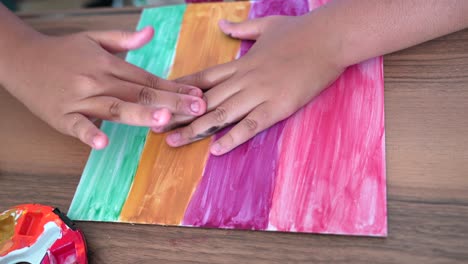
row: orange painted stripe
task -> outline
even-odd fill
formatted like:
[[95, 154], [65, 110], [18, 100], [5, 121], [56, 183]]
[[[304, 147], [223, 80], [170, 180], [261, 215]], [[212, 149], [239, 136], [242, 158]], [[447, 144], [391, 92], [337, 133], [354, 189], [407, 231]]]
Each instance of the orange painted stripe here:
[[[160, 135], [149, 133], [136, 175], [127, 200], [123, 207], [120, 217], [121, 221], [175, 225], [180, 224], [191, 197], [201, 178], [209, 154], [208, 150], [211, 139], [206, 139], [181, 148], [171, 148], [166, 145], [165, 140], [166, 135]], [[218, 28], [217, 24], [220, 19], [228, 19], [232, 21], [241, 21], [247, 19], [250, 8], [250, 2], [199, 4], [188, 5], [185, 13], [173, 68], [169, 78], [172, 79], [199, 71], [211, 66], [232, 61], [236, 56], [240, 48], [240, 41], [233, 40], [225, 36]]]

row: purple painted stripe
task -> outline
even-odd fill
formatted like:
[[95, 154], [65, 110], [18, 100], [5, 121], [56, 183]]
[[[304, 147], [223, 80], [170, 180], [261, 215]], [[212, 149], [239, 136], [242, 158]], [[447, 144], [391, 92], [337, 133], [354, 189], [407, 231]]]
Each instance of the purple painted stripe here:
[[[280, 122], [266, 131], [262, 132], [253, 139], [237, 148], [228, 154], [220, 157], [210, 156], [206, 166], [203, 177], [192, 198], [184, 216], [183, 225], [195, 226], [265, 230], [268, 226], [268, 220], [278, 163], [278, 141], [284, 127], [284, 122]], [[249, 19], [272, 15], [300, 15], [308, 12], [308, 0], [289, 0], [291, 1], [276, 0], [253, 2], [250, 12]], [[240, 54], [244, 55], [252, 45], [243, 41]], [[215, 137], [218, 138], [226, 133], [226, 129]]]

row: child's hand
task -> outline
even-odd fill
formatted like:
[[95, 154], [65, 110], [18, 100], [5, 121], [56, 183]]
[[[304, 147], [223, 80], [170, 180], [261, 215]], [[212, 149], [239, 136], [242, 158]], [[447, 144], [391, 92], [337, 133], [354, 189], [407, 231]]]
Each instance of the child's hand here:
[[208, 136], [231, 124], [238, 122], [230, 131], [211, 146], [211, 153], [217, 155], [226, 153], [243, 143], [263, 130], [288, 117], [297, 111], [336, 79], [345, 68], [337, 64], [335, 58], [336, 51], [327, 30], [319, 27], [323, 25], [314, 25], [307, 16], [300, 17], [287, 17], [273, 16], [236, 24], [220, 21], [220, 27], [224, 33], [235, 38], [256, 40], [255, 44], [249, 52], [239, 60], [211, 68], [193, 75], [181, 78], [177, 82], [196, 86], [208, 90], [205, 94], [207, 100], [209, 113], [197, 119], [187, 126], [176, 130], [168, 136], [167, 143], [172, 146], [181, 146]]
[[189, 116], [197, 116], [205, 113], [206, 103], [201, 99], [202, 91], [198, 88], [161, 79], [111, 54], [139, 48], [151, 40], [154, 32], [152, 28], [146, 28], [136, 33], [118, 31], [96, 32], [87, 32], [61, 37], [51, 37], [39, 35], [30, 43], [20, 43], [9, 59], [10, 75], [2, 78], [3, 85], [34, 113], [61, 132], [78, 138], [83, 142], [98, 150], [108, 145], [108, 137], [93, 124], [94, 118], [114, 121], [132, 125], [153, 127], [168, 124], [172, 113]]

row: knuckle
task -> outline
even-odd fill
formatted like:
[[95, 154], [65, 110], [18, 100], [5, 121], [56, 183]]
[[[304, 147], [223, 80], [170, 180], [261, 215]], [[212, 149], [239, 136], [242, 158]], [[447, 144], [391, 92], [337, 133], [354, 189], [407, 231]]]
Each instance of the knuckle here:
[[199, 72], [194, 75], [193, 76], [194, 83], [203, 83], [205, 80], [206, 76], [206, 72], [204, 71], [200, 72]]
[[93, 130], [87, 125], [88, 119], [84, 117], [72, 117], [72, 121], [70, 126], [69, 133], [72, 136], [79, 139], [84, 142], [93, 136]]
[[255, 133], [257, 131], [258, 127], [258, 121], [257, 121], [254, 119], [249, 118], [245, 118], [242, 123], [243, 126], [251, 133]]
[[195, 130], [192, 124], [191, 124], [187, 126], [185, 130], [186, 130], [186, 134], [188, 137], [189, 138], [193, 138], [195, 135]]
[[225, 135], [225, 137], [223, 141], [223, 145], [226, 147], [231, 147], [234, 143], [235, 141], [234, 136], [233, 136], [231, 131], [229, 132]]
[[117, 101], [115, 101], [111, 103], [108, 110], [110, 118], [114, 120], [119, 118], [121, 113], [121, 102]]
[[161, 79], [149, 73], [147, 73], [145, 79], [146, 77], [146, 83], [148, 87], [154, 88], [158, 88], [161, 84]]
[[112, 67], [113, 61], [113, 57], [105, 53], [104, 55], [99, 55], [97, 59], [96, 60], [99, 65], [105, 67], [103, 68], [107, 69], [111, 67]]
[[51, 125], [55, 128], [60, 132], [64, 134], [71, 135], [71, 127], [72, 127], [71, 123], [67, 118], [63, 117], [59, 120], [58, 120], [54, 123]]
[[71, 117], [72, 120], [69, 127], [68, 132], [69, 132], [71, 136], [78, 137], [80, 136], [80, 129], [81, 123], [84, 121], [80, 118], [76, 117]]
[[285, 114], [285, 116], [289, 116], [293, 114], [299, 109], [303, 106], [302, 100], [298, 99], [294, 99], [292, 100], [286, 100], [278, 102], [277, 103], [277, 108], [281, 109], [281, 112]]
[[182, 76], [184, 77], [180, 77], [174, 80], [175, 83], [184, 84], [188, 82], [189, 82], [189, 78], [188, 77], [190, 76]]
[[148, 105], [154, 104], [157, 100], [156, 92], [155, 94], [150, 88], [146, 87], [144, 87], [140, 89], [138, 96], [138, 101], [143, 104]]
[[181, 98], [179, 96], [176, 100], [175, 106], [175, 110], [179, 112], [181, 112], [183, 109], [183, 102]]
[[223, 107], [217, 107], [214, 111], [213, 113], [214, 117], [215, 120], [220, 123], [224, 122], [227, 118], [227, 112], [225, 108]]
[[76, 84], [73, 95], [79, 98], [86, 98], [92, 96], [97, 93], [98, 83], [98, 82], [97, 78], [93, 75], [88, 75], [82, 74], [84, 75], [78, 75], [75, 80], [75, 84]]
[[126, 40], [130, 38], [131, 37], [131, 33], [126, 31], [119, 31], [118, 34], [120, 35], [120, 39]]

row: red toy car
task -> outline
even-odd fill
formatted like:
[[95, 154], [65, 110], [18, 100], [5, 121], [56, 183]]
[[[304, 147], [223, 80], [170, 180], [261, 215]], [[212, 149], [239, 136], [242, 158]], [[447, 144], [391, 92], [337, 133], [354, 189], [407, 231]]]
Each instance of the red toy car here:
[[28, 204], [16, 206], [0, 214], [0, 264], [21, 263], [62, 264], [87, 264], [86, 251], [86, 244], [82, 232], [76, 228], [73, 222], [56, 208], [35, 204]]

